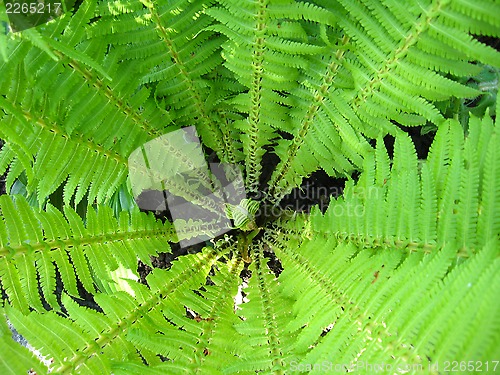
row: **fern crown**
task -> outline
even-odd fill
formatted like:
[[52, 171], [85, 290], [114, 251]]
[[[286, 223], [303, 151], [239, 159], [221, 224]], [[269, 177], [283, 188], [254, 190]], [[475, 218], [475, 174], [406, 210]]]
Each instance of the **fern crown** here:
[[[45, 14], [33, 28], [16, 24], [9, 15], [10, 3], [0, 4], [0, 175], [4, 175], [6, 194], [0, 195], [0, 374], [78, 374], [277, 374], [352, 371], [372, 373], [368, 365], [385, 363], [395, 372], [439, 374], [456, 365], [463, 372], [496, 371], [500, 354], [500, 152], [498, 79], [500, 68], [500, 53], [494, 47], [500, 36], [500, 3], [496, 0], [156, 0], [89, 0], [62, 5], [62, 14]], [[319, 186], [337, 188], [314, 199], [309, 190]], [[26, 348], [11, 338], [14, 328], [30, 344]], [[307, 204], [305, 209], [290, 209], [290, 202]], [[308, 196], [294, 201], [298, 191]]]

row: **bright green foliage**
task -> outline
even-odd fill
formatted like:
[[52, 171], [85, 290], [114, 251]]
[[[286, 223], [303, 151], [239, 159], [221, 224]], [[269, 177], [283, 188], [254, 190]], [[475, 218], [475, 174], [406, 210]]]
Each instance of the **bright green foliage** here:
[[4, 220], [0, 221], [1, 264], [0, 271], [3, 287], [12, 306], [28, 314], [30, 307], [38, 311], [45, 310], [41, 303], [38, 288], [40, 284], [42, 294], [49, 305], [55, 309], [59, 309], [59, 305], [55, 298], [55, 277], [57, 268], [62, 280], [64, 288], [72, 295], [78, 296], [76, 277], [88, 292], [96, 292], [95, 284], [99, 285], [100, 289], [106, 290], [106, 284], [112, 282], [110, 272], [116, 270], [119, 266], [136, 271], [138, 258], [151, 266], [150, 256], [170, 249], [168, 241], [173, 234], [169, 224], [163, 225], [152, 217], [138, 212], [128, 213], [123, 211], [119, 218], [115, 218], [111, 209], [105, 206], [88, 210], [85, 224], [77, 213], [67, 205], [64, 214], [48, 204], [45, 211], [32, 210], [22, 196], [15, 196], [15, 202], [9, 196], [0, 196], [0, 207]]
[[234, 228], [238, 228], [244, 231], [248, 231], [256, 229], [255, 219], [255, 215], [259, 208], [259, 203], [250, 199], [242, 199], [238, 205], [234, 205], [226, 203], [225, 208], [226, 214], [229, 219], [233, 220]]
[[[319, 373], [330, 363], [371, 374], [361, 363], [415, 366], [408, 373], [440, 373], [446, 361], [482, 361], [492, 368], [500, 356], [500, 152], [498, 81], [500, 53], [479, 41], [479, 36], [500, 37], [500, 4], [494, 0], [218, 0], [84, 0], [77, 10], [39, 27], [14, 34], [4, 32], [5, 14], [0, 14], [0, 137], [5, 143], [0, 152], [0, 174], [6, 172], [7, 195], [0, 197], [0, 284], [3, 294], [0, 324], [0, 374], [48, 373], [40, 358], [12, 340], [9, 323], [51, 362], [50, 374], [286, 374], [296, 371]], [[145, 153], [144, 145], [176, 129], [195, 126], [205, 150], [213, 150], [219, 161], [241, 167], [249, 198], [224, 207], [236, 230], [208, 243], [200, 252], [176, 257], [169, 269], [155, 269], [150, 257], [170, 251], [173, 243], [210, 232], [217, 223], [194, 219], [163, 223], [133, 206], [130, 156]], [[276, 208], [284, 196], [320, 168], [331, 177], [347, 179], [343, 195], [331, 201], [326, 212], [266, 214], [265, 209]], [[161, 141], [143, 173], [175, 171], [190, 165], [195, 148], [183, 150], [181, 142]], [[182, 196], [223, 215], [224, 208], [202, 200], [204, 189], [213, 190], [211, 175], [193, 167], [189, 176], [170, 181]], [[419, 160], [412, 141], [400, 125], [437, 130], [428, 158]], [[138, 261], [154, 268], [144, 281], [138, 280]], [[386, 148], [387, 134], [395, 138], [394, 150]], [[479, 81], [488, 71], [487, 88]], [[260, 206], [265, 216], [255, 217]], [[275, 169], [265, 168], [276, 159]]]
[[324, 216], [317, 213], [312, 215], [313, 227], [322, 232], [332, 233], [340, 240], [348, 239], [361, 246], [369, 247], [378, 246], [385, 248], [406, 248], [411, 251], [422, 251], [429, 254], [452, 240], [460, 250], [459, 256], [466, 258], [480, 250], [500, 233], [500, 216], [499, 187], [492, 181], [498, 181], [500, 156], [497, 150], [500, 141], [497, 128], [488, 116], [482, 120], [473, 117], [469, 123], [468, 136], [464, 139], [464, 131], [456, 120], [449, 120], [438, 130], [428, 158], [419, 165], [411, 140], [404, 134], [396, 138], [394, 158], [390, 164], [383, 142], [379, 139], [374, 157], [365, 160], [365, 172], [356, 185], [352, 181], [348, 182], [343, 198], [331, 203]]

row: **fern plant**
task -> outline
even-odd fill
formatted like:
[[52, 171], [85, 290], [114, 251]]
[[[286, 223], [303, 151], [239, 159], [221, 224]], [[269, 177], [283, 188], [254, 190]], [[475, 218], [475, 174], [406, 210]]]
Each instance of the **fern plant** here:
[[[500, 37], [500, 4], [493, 0], [316, 0], [306, 1], [284, 0], [86, 0], [57, 19], [21, 32], [0, 33], [0, 138], [6, 142], [0, 152], [0, 173], [6, 172], [7, 195], [0, 196], [0, 281], [3, 294], [0, 343], [0, 373], [137, 374], [357, 372], [426, 373], [500, 371], [500, 167], [500, 127], [493, 100], [479, 113], [463, 116], [456, 104], [478, 99], [483, 93], [479, 86], [466, 83], [486, 68], [497, 77], [488, 93], [496, 93], [500, 52], [479, 41], [478, 36]], [[242, 168], [246, 199], [221, 206], [235, 229], [207, 243], [201, 251], [177, 257], [167, 269], [152, 266], [154, 257], [170, 251], [179, 240], [210, 232], [205, 220], [163, 221], [138, 209], [130, 183], [131, 155], [147, 143], [188, 126], [195, 126], [207, 158]], [[305, 213], [278, 209], [284, 198], [318, 170], [346, 181], [342, 195], [331, 200], [325, 213], [317, 206]], [[187, 199], [193, 186], [203, 190], [211, 183], [207, 175], [192, 168], [194, 154], [174, 142], [162, 141], [162, 154], [157, 154], [159, 169], [191, 170], [175, 187]], [[421, 126], [437, 130], [428, 156], [419, 159], [407, 128]], [[10, 327], [14, 327], [39, 354], [14, 342]], [[154, 269], [141, 281], [138, 261]], [[265, 214], [270, 207], [279, 213]]]

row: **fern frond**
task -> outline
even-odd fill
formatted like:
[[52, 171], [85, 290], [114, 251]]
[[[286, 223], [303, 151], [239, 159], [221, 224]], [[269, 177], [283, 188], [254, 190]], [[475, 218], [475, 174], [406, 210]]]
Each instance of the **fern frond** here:
[[[235, 339], [236, 332], [231, 324], [237, 324], [237, 318], [234, 314], [234, 305], [233, 298], [238, 291], [238, 275], [243, 265], [242, 259], [234, 259], [226, 265], [220, 264], [214, 269], [215, 275], [210, 276], [211, 285], [206, 285], [198, 294], [190, 293], [177, 297], [175, 311], [172, 305], [168, 308], [171, 321], [176, 327], [183, 327], [182, 331], [175, 327], [165, 326], [160, 335], [153, 336], [144, 330], [140, 332], [135, 330], [130, 333], [129, 339], [143, 349], [148, 349], [155, 353], [160, 353], [170, 358], [171, 361], [152, 367], [153, 371], [160, 370], [168, 373], [181, 372], [186, 373], [200, 372], [221, 373], [220, 369], [225, 367], [234, 361], [233, 353], [237, 347]], [[193, 362], [192, 354], [178, 355], [176, 348], [177, 344], [193, 352], [196, 358]], [[144, 371], [149, 371], [145, 366]]]
[[[268, 145], [273, 136], [274, 129], [283, 127], [287, 119], [279, 115], [282, 111], [280, 96], [275, 94], [276, 90], [290, 91], [296, 84], [295, 78], [298, 73], [294, 56], [319, 53], [323, 50], [321, 46], [299, 41], [301, 37], [300, 26], [295, 20], [304, 18], [322, 23], [333, 21], [332, 13], [313, 5], [290, 2], [286, 4], [269, 2], [256, 2], [245, 3], [229, 1], [221, 1], [221, 7], [208, 9], [207, 13], [221, 23], [211, 29], [224, 33], [230, 40], [223, 45], [223, 55], [226, 67], [235, 73], [239, 81], [248, 88], [248, 92], [242, 96], [239, 103], [244, 103], [242, 109], [249, 117], [236, 125], [244, 134], [242, 139], [245, 155], [247, 188], [252, 192], [256, 193], [261, 173], [261, 160], [265, 152], [264, 146]], [[283, 34], [273, 35], [273, 30], [278, 30], [281, 23], [294, 26], [297, 30], [296, 40], [291, 36]], [[265, 107], [260, 103], [266, 103]]]
[[[53, 358], [52, 373], [72, 373], [76, 370], [82, 373], [91, 374], [104, 371], [109, 373], [112, 363], [126, 362], [138, 365], [142, 363], [141, 357], [152, 361], [152, 365], [157, 365], [161, 362], [148, 348], [148, 341], [156, 349], [159, 343], [139, 339], [145, 335], [138, 336], [138, 332], [148, 333], [159, 332], [172, 334], [168, 346], [163, 347], [160, 352], [166, 355], [181, 343], [187, 343], [183, 333], [166, 320], [162, 313], [163, 309], [168, 308], [167, 301], [175, 305], [176, 300], [189, 290], [204, 284], [207, 275], [217, 258], [213, 252], [193, 255], [179, 259], [169, 271], [157, 270], [147, 278], [151, 290], [135, 282], [129, 283], [132, 295], [121, 290], [112, 294], [96, 294], [95, 299], [104, 312], [102, 314], [80, 306], [69, 295], [63, 295], [62, 301], [71, 319], [66, 319], [53, 312], [40, 315], [35, 312], [25, 315], [10, 307], [7, 313], [14, 326], [33, 346], [41, 348], [42, 355]], [[50, 346], [43, 345], [48, 340], [52, 342]], [[182, 305], [177, 305], [180, 310], [186, 311]], [[176, 330], [181, 339], [176, 339]], [[138, 354], [134, 346], [140, 348]]]
[[7, 196], [1, 196], [0, 201], [1, 218], [0, 223], [1, 258], [2, 264], [0, 268], [1, 282], [12, 305], [26, 313], [32, 308], [38, 311], [44, 310], [41, 303], [42, 295], [52, 308], [59, 308], [54, 294], [56, 286], [56, 267], [66, 291], [73, 296], [78, 296], [77, 279], [82, 283], [83, 287], [89, 291], [95, 291], [95, 285], [110, 282], [109, 273], [120, 265], [135, 272], [138, 259], [150, 265], [150, 256], [160, 251], [166, 252], [169, 248], [168, 241], [172, 235], [170, 227], [157, 222], [152, 217], [136, 212], [129, 216], [125, 211], [121, 214], [119, 223], [114, 217], [111, 208], [101, 207], [96, 211], [89, 208], [85, 226], [81, 218], [73, 209], [66, 207], [64, 215], [56, 209], [49, 205], [46, 211], [37, 211], [29, 206], [24, 197], [18, 196], [13, 200]]
[[242, 199], [239, 204], [235, 205], [230, 204], [226, 203], [226, 214], [229, 219], [233, 220], [233, 224], [235, 228], [239, 228], [245, 231], [255, 229], [255, 215], [259, 208], [259, 203], [250, 199]]
[[[1, 65], [3, 73], [0, 85], [3, 95], [2, 105], [5, 109], [1, 120], [5, 127], [9, 125], [21, 138], [7, 132], [6, 139], [29, 177], [28, 192], [38, 192], [40, 202], [67, 180], [65, 186], [65, 201], [69, 202], [73, 194], [77, 204], [88, 191], [91, 199], [102, 202], [110, 197], [125, 180], [127, 167], [126, 159], [130, 152], [147, 139], [158, 134], [164, 127], [165, 112], [155, 111], [156, 105], [149, 97], [149, 91], [145, 89], [136, 91], [138, 84], [127, 71], [130, 65], [126, 62], [117, 64], [112, 56], [106, 56], [99, 41], [87, 41], [83, 27], [93, 15], [95, 4], [91, 1], [80, 7], [69, 25], [72, 31], [59, 36], [57, 42], [49, 35], [50, 31], [57, 33], [59, 25], [67, 25], [67, 16], [46, 27], [51, 30], [42, 35], [35, 30], [27, 30], [23, 38], [11, 39], [9, 47], [9, 61]], [[38, 42], [34, 48], [32, 35], [36, 35]], [[25, 61], [20, 65], [14, 62]], [[90, 170], [89, 165], [96, 169]]]
[[[495, 229], [497, 215], [478, 203], [483, 200], [489, 200], [488, 206], [495, 210], [497, 193], [491, 182], [481, 182], [494, 180], [495, 167], [490, 164], [496, 157], [494, 151], [490, 151], [483, 164], [479, 166], [476, 157], [470, 154], [477, 141], [478, 127], [481, 123], [471, 120], [470, 131], [474, 136], [465, 138], [460, 125], [455, 121], [450, 121], [438, 131], [428, 161], [424, 161], [418, 169], [416, 155], [410, 151], [413, 147], [406, 136], [397, 136], [394, 160], [390, 174], [385, 173], [378, 179], [379, 187], [368, 184], [355, 186], [346, 186], [344, 200], [339, 200], [330, 206], [325, 217], [329, 217], [327, 226], [319, 221], [318, 231], [326, 230], [337, 235], [339, 239], [353, 240], [366, 246], [393, 246], [415, 250], [419, 248], [427, 252], [444, 238], [448, 238], [450, 234], [462, 244], [462, 248], [457, 250], [459, 256], [467, 256], [486, 244], [499, 231]], [[367, 180], [365, 176], [373, 167], [377, 171], [379, 162], [382, 170], [387, 170], [387, 158], [369, 162], [359, 182]], [[494, 150], [496, 128], [485, 126], [484, 131], [490, 135], [484, 146]], [[485, 125], [491, 120], [484, 119]], [[373, 219], [367, 219], [364, 215], [368, 215]]]
[[500, 232], [500, 219], [499, 215], [500, 205], [500, 153], [497, 146], [499, 141], [498, 128], [499, 121], [497, 116], [495, 128], [488, 143], [484, 162], [483, 177], [480, 183], [482, 192], [481, 197], [481, 202], [478, 211], [479, 216], [478, 221], [478, 228], [480, 229], [478, 241], [483, 243]]
[[[250, 267], [252, 277], [244, 291], [249, 301], [243, 304], [239, 313], [243, 321], [235, 326], [240, 335], [239, 341], [246, 344], [236, 352], [238, 359], [226, 369], [225, 373], [230, 373], [252, 371], [271, 371], [277, 374], [284, 374], [287, 363], [291, 355], [290, 351], [295, 333], [284, 330], [285, 325], [292, 315], [290, 310], [291, 300], [284, 298], [280, 298], [278, 291], [278, 284], [275, 277], [269, 269], [263, 257], [262, 248], [255, 249], [254, 260]], [[257, 326], [251, 323], [256, 320], [262, 322]]]
[[[117, 44], [117, 59], [126, 59], [129, 63], [134, 64], [133, 74], [139, 78], [139, 85], [153, 88], [153, 95], [156, 101], [161, 103], [173, 116], [178, 126], [190, 126], [195, 125], [205, 144], [213, 150], [217, 150], [219, 158], [224, 161], [228, 161], [233, 148], [219, 128], [210, 112], [213, 108], [206, 106], [206, 101], [210, 93], [208, 89], [211, 82], [204, 77], [219, 67], [222, 60], [219, 52], [222, 38], [214, 33], [203, 30], [212, 23], [212, 19], [203, 13], [210, 2], [179, 1], [172, 3], [144, 2], [144, 6], [139, 2], [127, 1], [127, 12], [122, 13], [120, 9], [124, 6], [122, 1], [101, 4], [98, 12], [103, 12], [101, 18], [91, 26], [92, 39], [111, 41]], [[221, 98], [221, 91], [215, 94]]]
[[[139, 147], [130, 155], [128, 163], [130, 171], [130, 181], [135, 198], [139, 197], [143, 192], [153, 190], [162, 193], [162, 203], [156, 202], [157, 207], [149, 207], [150, 203], [144, 208], [151, 209], [166, 209], [167, 201], [171, 202], [176, 197], [181, 197], [198, 208], [208, 210], [217, 216], [221, 214], [223, 202], [222, 192], [214, 188], [218, 181], [213, 180], [206, 162], [203, 150], [199, 142], [194, 126], [169, 133], [155, 139]], [[193, 142], [190, 138], [195, 138]]]
[[[485, 333], [483, 343], [471, 342], [467, 338], [473, 336], [474, 327], [484, 333], [485, 321], [476, 315], [472, 316], [469, 312], [469, 303], [474, 303], [480, 316], [488, 316], [498, 310], [498, 306], [487, 303], [484, 298], [498, 291], [498, 241], [494, 240], [488, 243], [479, 251], [477, 255], [450, 272], [445, 278], [442, 286], [438, 285], [435, 286], [436, 291], [430, 290], [429, 294], [436, 296], [435, 301], [424, 310], [422, 316], [412, 324], [407, 324], [404, 332], [416, 332], [415, 325], [421, 326], [428, 334], [421, 334], [415, 342], [415, 348], [429, 351], [431, 360], [442, 363], [447, 355], [459, 358], [472, 355], [487, 358], [499, 352], [495, 345], [495, 336]], [[493, 333], [497, 328], [499, 324], [495, 319], [491, 319], [488, 324]], [[452, 341], [450, 339], [455, 333], [460, 331], [464, 333]], [[455, 323], [450, 324], [450, 317]], [[450, 297], [443, 298], [444, 294]]]
[[[500, 200], [500, 154], [497, 150], [500, 98], [496, 92], [500, 53], [480, 41], [485, 36], [500, 37], [499, 5], [493, 0], [411, 0], [404, 2], [393, 0], [87, 0], [63, 16], [19, 33], [0, 34], [0, 170], [11, 196], [0, 196], [0, 288], [4, 297], [0, 313], [0, 373], [35, 371], [65, 374], [277, 373], [372, 372], [362, 364], [390, 363], [392, 372], [440, 372], [446, 360], [489, 361], [500, 357], [500, 305], [494, 301], [500, 291]], [[341, 197], [331, 197], [327, 211], [258, 213], [259, 207], [276, 209], [285, 195], [320, 168], [332, 178], [347, 177]], [[420, 160], [405, 127], [425, 125], [438, 131], [426, 160]], [[48, 367], [11, 339], [10, 324], [51, 363]], [[143, 210], [167, 211], [167, 224], [136, 210], [131, 191]], [[170, 242], [179, 243], [180, 252], [153, 259], [170, 249]], [[497, 119], [491, 114], [496, 94]], [[488, 69], [487, 83], [478, 77]], [[472, 115], [464, 113], [479, 102]]]
[[[339, 241], [335, 238], [318, 235], [297, 247], [288, 242], [285, 230], [279, 229], [273, 235], [276, 241], [268, 242], [282, 262], [284, 270], [279, 279], [285, 296], [299, 296], [293, 306], [294, 317], [288, 325], [288, 330], [293, 331], [302, 327], [294, 344], [294, 365], [306, 369], [311, 373], [319, 373], [329, 366], [344, 364], [350, 369], [361, 370], [362, 363], [389, 363], [394, 367], [404, 368], [410, 364], [426, 369], [430, 363], [438, 363], [441, 368], [447, 355], [459, 358], [475, 355], [486, 360], [499, 351], [496, 346], [498, 323], [497, 319], [490, 319], [485, 328], [485, 321], [465, 312], [471, 310], [465, 306], [471, 303], [480, 305], [481, 316], [492, 316], [498, 312], [498, 305], [485, 302], [481, 294], [490, 295], [497, 292], [498, 285], [494, 285], [498, 267], [498, 239], [494, 239], [465, 261], [449, 270], [450, 263], [455, 257], [457, 243], [450, 243], [428, 255], [413, 253], [406, 255], [387, 249], [362, 249], [353, 241]], [[464, 327], [465, 336], [472, 334], [468, 324], [479, 327], [485, 336], [479, 349], [461, 334], [455, 338], [457, 325]], [[398, 356], [389, 358], [387, 348]], [[448, 319], [451, 311], [454, 321]]]
[[[371, 151], [363, 141], [363, 135], [372, 138], [388, 133], [395, 134], [396, 130], [391, 120], [409, 126], [422, 125], [428, 120], [440, 126], [446, 120], [433, 102], [437, 100], [448, 100], [451, 96], [462, 97], [474, 97], [481, 94], [476, 90], [459, 83], [450, 77], [444, 77], [443, 72], [461, 75], [478, 73], [478, 68], [470, 60], [497, 65], [500, 60], [498, 52], [472, 38], [468, 33], [495, 35], [499, 33], [498, 21], [484, 15], [484, 11], [467, 2], [439, 4], [413, 5], [409, 13], [397, 2], [390, 0], [382, 2], [340, 0], [342, 8], [337, 27], [342, 29], [342, 40], [335, 55], [326, 56], [330, 61], [326, 73], [318, 78], [307, 77], [308, 90], [312, 93], [306, 102], [311, 103], [308, 111], [302, 110], [300, 123], [294, 121], [284, 130], [294, 135], [294, 140], [275, 148], [281, 160], [270, 181], [270, 201], [277, 202], [294, 187], [299, 185], [302, 178], [320, 167], [332, 175], [345, 174], [360, 166], [359, 158]], [[345, 141], [345, 133], [336, 139], [325, 130], [336, 127], [356, 134], [358, 142], [349, 141], [349, 146], [337, 151], [341, 139]], [[319, 119], [321, 113], [319, 103], [324, 103], [328, 113], [327, 126], [323, 126], [324, 138], [319, 137], [312, 124], [325, 122]], [[311, 158], [296, 170], [292, 167], [301, 147], [306, 149], [299, 154], [312, 153], [318, 161], [312, 163]], [[333, 163], [329, 160], [341, 159], [349, 154], [349, 163]], [[308, 133], [316, 143], [315, 148], [307, 145]], [[472, 24], [463, 20], [473, 17], [478, 21]], [[330, 95], [330, 104], [325, 99], [327, 91]], [[324, 146], [331, 144], [328, 155]], [[349, 92], [343, 85], [348, 81]], [[494, 4], [488, 3], [489, 8], [496, 8]], [[318, 143], [318, 139], [323, 140], [323, 145]], [[352, 77], [345, 82], [345, 76]]]
[[[350, 124], [346, 122], [344, 116], [355, 121], [356, 116], [349, 108], [340, 90], [334, 92], [335, 83], [350, 85], [350, 77], [344, 78], [341, 71], [341, 62], [345, 54], [345, 49], [341, 47], [347, 43], [349, 38], [343, 38], [335, 54], [328, 55], [328, 60], [323, 56], [313, 62], [318, 65], [311, 72], [323, 72], [323, 74], [314, 74], [307, 83], [306, 87], [297, 89], [294, 93], [297, 97], [297, 103], [293, 104], [299, 108], [292, 113], [292, 121], [298, 123], [297, 128], [283, 128], [294, 135], [294, 140], [281, 144], [274, 150], [280, 157], [280, 161], [269, 182], [270, 190], [269, 194], [271, 202], [277, 202], [294, 186], [300, 185], [301, 178], [306, 176], [321, 166], [330, 175], [352, 171], [355, 165], [360, 163], [360, 155], [367, 151], [366, 145], [354, 132]], [[301, 108], [301, 103], [310, 103], [308, 108]], [[314, 156], [306, 159], [306, 153]], [[329, 95], [328, 90], [334, 91]]]
[[215, 217], [210, 220], [207, 219], [199, 220], [188, 219], [190, 220], [178, 219], [174, 220], [173, 224], [175, 228], [175, 240], [180, 242], [181, 246], [183, 247], [197, 243], [207, 241], [229, 231], [231, 229], [229, 220], [222, 216], [218, 217]]

